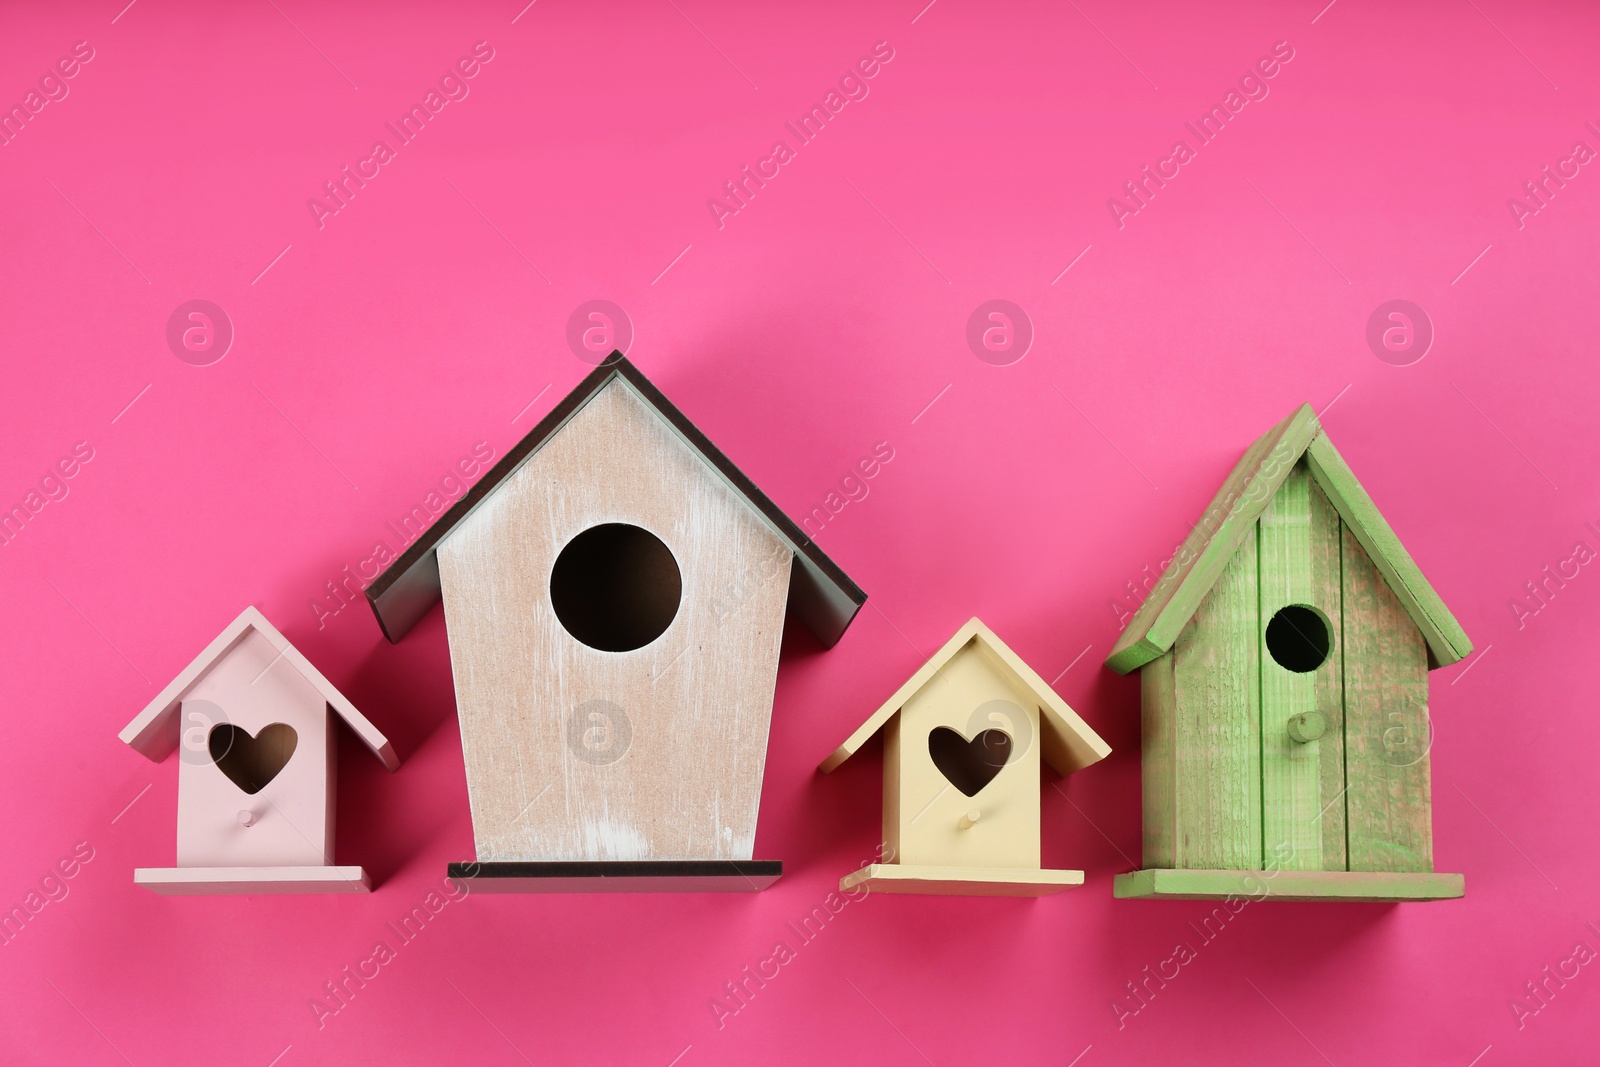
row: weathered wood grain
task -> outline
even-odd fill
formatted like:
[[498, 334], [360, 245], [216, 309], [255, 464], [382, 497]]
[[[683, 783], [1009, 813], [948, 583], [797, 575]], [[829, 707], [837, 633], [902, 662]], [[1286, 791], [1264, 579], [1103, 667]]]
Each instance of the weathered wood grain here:
[[1311, 582], [1318, 603], [1328, 620], [1331, 647], [1328, 661], [1316, 672], [1315, 705], [1310, 717], [1321, 714], [1324, 733], [1312, 743], [1317, 749], [1319, 764], [1319, 802], [1322, 857], [1321, 870], [1346, 871], [1347, 863], [1344, 682], [1342, 523], [1333, 505], [1314, 479], [1307, 479], [1311, 518]]
[[[1264, 863], [1288, 870], [1345, 869], [1341, 690], [1338, 639], [1340, 612], [1339, 518], [1304, 466], [1297, 465], [1260, 517], [1261, 720]], [[1265, 630], [1276, 612], [1289, 605], [1305, 605], [1327, 617], [1331, 649], [1328, 658], [1314, 671], [1302, 673], [1287, 669], [1276, 662], [1265, 645]], [[1316, 712], [1333, 728], [1315, 740], [1298, 743], [1290, 734], [1290, 721]]]
[[1307, 465], [1346, 523], [1425, 639], [1434, 667], [1449, 665], [1466, 657], [1472, 650], [1472, 643], [1421, 571], [1326, 434], [1319, 434], [1308, 446], [1305, 457]]
[[620, 381], [655, 412], [686, 445], [706, 462], [708, 468], [749, 505], [790, 551], [793, 565], [789, 607], [826, 647], [835, 645], [867, 597], [848, 576], [663, 394], [618, 350], [568, 393], [525, 435], [366, 588], [366, 595], [382, 631], [390, 642], [396, 642], [441, 599], [441, 574], [436, 550], [456, 527], [492, 495], [599, 393]]
[[[443, 541], [438, 551], [478, 860], [498, 861], [752, 859], [792, 552], [684, 440], [618, 378], [606, 385]], [[607, 522], [630, 523], [651, 531], [670, 548], [682, 576], [682, 599], [675, 618], [659, 639], [631, 652], [605, 652], [583, 645], [562, 629], [551, 607], [548, 582], [556, 555], [580, 531]], [[632, 736], [623, 752], [608, 749], [624, 733]]]
[[1256, 536], [1245, 539], [1173, 645], [1174, 729], [1175, 766], [1173, 811], [1177, 814], [1173, 864], [1178, 867], [1256, 869], [1262, 864], [1258, 586]]
[[1344, 692], [1349, 870], [1357, 871], [1427, 872], [1432, 870], [1430, 731], [1428, 715], [1428, 650], [1423, 635], [1348, 526], [1342, 539], [1344, 588]]

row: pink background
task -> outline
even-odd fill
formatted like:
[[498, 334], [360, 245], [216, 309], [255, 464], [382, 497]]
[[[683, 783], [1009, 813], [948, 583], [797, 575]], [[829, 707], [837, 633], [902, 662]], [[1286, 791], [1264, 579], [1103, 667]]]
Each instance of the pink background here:
[[[1517, 1013], [1512, 1000], [1600, 936], [1592, 655], [1600, 582], [1584, 566], [1540, 606], [1524, 586], [1600, 540], [1596, 263], [1600, 178], [1587, 166], [1521, 227], [1506, 201], [1600, 126], [1596, 12], [1580, 4], [1426, 3], [1040, 4], [749, 5], [711, 1], [422, 5], [109, 1], [0, 12], [0, 102], [17, 102], [80, 39], [95, 56], [0, 154], [6, 387], [0, 401], [0, 505], [18, 504], [79, 440], [94, 456], [0, 553], [7, 742], [0, 750], [0, 906], [19, 905], [80, 841], [94, 855], [0, 952], [0, 1061], [90, 1064], [539, 1063], [1192, 1063], [1483, 1064], [1579, 1062], [1600, 1035], [1600, 975], [1590, 966]], [[873, 598], [833, 651], [791, 629], [777, 694], [757, 855], [786, 861], [785, 878], [760, 896], [476, 897], [452, 903], [320, 1029], [310, 1003], [473, 848], [441, 613], [390, 647], [361, 603], [319, 620], [313, 602], [481, 439], [501, 455], [589, 369], [565, 344], [568, 315], [592, 298], [627, 309], [634, 361], [791, 515], [817, 507], [879, 440], [896, 456], [817, 538]], [[1120, 628], [1114, 603], [1179, 541], [1248, 441], [1307, 400], [1480, 650], [1433, 677], [1436, 864], [1467, 876], [1464, 901], [1403, 906], [1252, 904], [1209, 945], [1192, 930], [1206, 904], [1114, 902], [1110, 885], [1140, 854], [1137, 683], [1099, 666]], [[1112, 758], [1044, 794], [1045, 862], [1087, 870], [1083, 889], [1037, 901], [872, 896], [847, 908], [721, 1027], [710, 1005], [877, 845], [880, 771], [875, 752], [824, 780], [814, 765], [971, 614], [993, 625], [1115, 748]], [[172, 862], [177, 773], [120, 745], [118, 730], [247, 603], [255, 603], [396, 742], [404, 763], [393, 777], [346, 735], [340, 762], [339, 858], [374, 873], [371, 897], [162, 899], [132, 885], [131, 868]], [[495, 58], [321, 230], [305, 203], [480, 40]], [[1281, 40], [1294, 50], [1269, 87], [1119, 230], [1106, 203]], [[719, 230], [708, 203], [881, 40], [895, 53], [856, 101]], [[1395, 297], [1421, 304], [1438, 335], [1421, 362], [1395, 367], [1367, 347], [1367, 317]], [[994, 367], [967, 348], [967, 316], [993, 297], [1020, 304], [1037, 334], [1021, 361]], [[237, 339], [212, 366], [180, 362], [164, 340], [172, 310], [199, 297], [225, 309]], [[1125, 987], [1182, 941], [1198, 955], [1135, 1015]]]

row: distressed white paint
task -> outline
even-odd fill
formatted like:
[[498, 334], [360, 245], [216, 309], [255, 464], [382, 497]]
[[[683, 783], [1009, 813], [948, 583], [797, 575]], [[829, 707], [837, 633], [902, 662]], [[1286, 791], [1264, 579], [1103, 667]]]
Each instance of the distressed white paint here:
[[[792, 555], [749, 506], [619, 378], [598, 393], [448, 536], [438, 554], [478, 859], [499, 861], [751, 859]], [[683, 601], [664, 635], [642, 649], [616, 654], [586, 647], [566, 633], [549, 604], [549, 573], [562, 547], [591, 525], [627, 522], [651, 531], [669, 547], [681, 571]], [[578, 758], [582, 740], [570, 736], [568, 717], [577, 704], [603, 699], [625, 709], [632, 735], [626, 755], [599, 765]]]

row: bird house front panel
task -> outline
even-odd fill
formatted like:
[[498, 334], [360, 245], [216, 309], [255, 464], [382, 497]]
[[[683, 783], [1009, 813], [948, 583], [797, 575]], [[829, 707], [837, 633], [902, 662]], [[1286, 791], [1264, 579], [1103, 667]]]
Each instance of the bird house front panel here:
[[440, 544], [438, 555], [478, 859], [500, 861], [751, 859], [793, 554], [717, 473], [619, 378], [598, 392]]
[[1345, 870], [1344, 758], [1341, 659], [1336, 636], [1341, 631], [1340, 518], [1303, 463], [1291, 471], [1258, 520], [1259, 613], [1256, 624], [1261, 650], [1262, 859], [1288, 870]]
[[332, 722], [324, 696], [257, 630], [249, 630], [185, 695], [179, 709], [180, 751], [177, 858], [179, 867], [284, 867], [319, 866], [331, 863], [333, 835], [330, 789], [333, 766]]
[[1291, 469], [1168, 652], [1143, 667], [1146, 864], [1150, 867], [1414, 872], [1432, 870], [1427, 704], [1427, 649], [1422, 634], [1304, 462]]
[[954, 655], [931, 681], [906, 700], [886, 735], [885, 814], [886, 834], [900, 864], [954, 867], [1037, 868], [1040, 864], [1040, 722], [1036, 698], [1010, 679], [1010, 672], [976, 639]]

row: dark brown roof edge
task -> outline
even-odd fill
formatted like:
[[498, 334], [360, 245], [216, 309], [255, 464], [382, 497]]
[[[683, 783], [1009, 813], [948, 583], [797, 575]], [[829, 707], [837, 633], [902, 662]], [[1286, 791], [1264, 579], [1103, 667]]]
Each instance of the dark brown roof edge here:
[[788, 609], [828, 648], [836, 643], [868, 596], [830, 558], [620, 352], [615, 352], [557, 403], [549, 413], [366, 588], [366, 595], [386, 639], [396, 642], [439, 601], [441, 592], [436, 550], [440, 541], [613, 378], [622, 377], [696, 450], [795, 551], [796, 566], [791, 575]]

